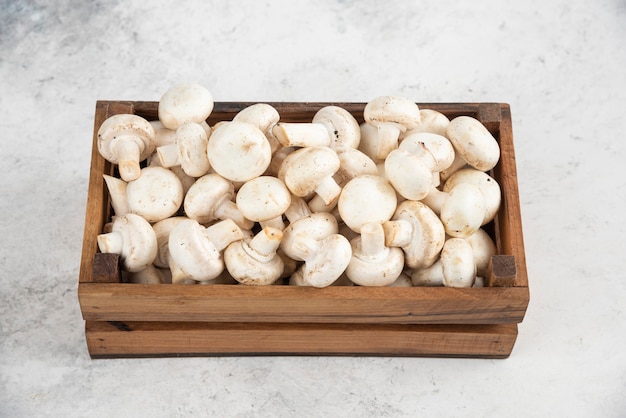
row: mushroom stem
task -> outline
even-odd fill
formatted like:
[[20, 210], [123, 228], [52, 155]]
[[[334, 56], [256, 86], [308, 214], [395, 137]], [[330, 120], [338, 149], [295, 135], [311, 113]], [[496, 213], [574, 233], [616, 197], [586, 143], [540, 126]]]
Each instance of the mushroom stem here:
[[380, 223], [374, 223], [365, 224], [361, 229], [361, 249], [364, 255], [371, 257], [375, 257], [380, 254], [385, 252], [385, 235], [383, 227]]
[[221, 203], [216, 206], [214, 213], [214, 217], [218, 219], [232, 219], [240, 228], [245, 229], [250, 229], [254, 226], [254, 222], [246, 218], [241, 212], [237, 206], [235, 202], [227, 199], [223, 199]]
[[283, 220], [282, 215], [280, 215], [273, 218], [267, 220], [261, 221], [259, 223], [262, 228], [270, 227], [276, 229], [281, 230], [281, 231], [285, 229], [285, 224]]
[[116, 151], [119, 160], [118, 165], [121, 178], [128, 182], [136, 179], [141, 175], [141, 168], [139, 164], [142, 148], [138, 143], [130, 138], [127, 138], [131, 140], [121, 140], [116, 143]]
[[319, 123], [289, 122], [290, 123], [280, 122], [273, 127], [271, 132], [281, 145], [287, 147], [292, 146], [305, 147], [326, 146], [330, 145], [331, 139], [325, 126]]
[[413, 238], [414, 231], [411, 222], [402, 219], [391, 221], [387, 221], [382, 224], [382, 227], [384, 231], [385, 241], [385, 246], [402, 247], [408, 245]]
[[306, 260], [310, 258], [312, 254], [314, 254], [319, 250], [320, 246], [320, 241], [315, 239], [302, 236], [303, 237], [299, 237], [297, 241], [295, 241], [290, 249], [291, 256], [295, 259]]
[[261, 232], [257, 233], [248, 245], [250, 249], [265, 257], [273, 256], [276, 252], [280, 244], [283, 235], [282, 230], [271, 227], [265, 227]]
[[332, 176], [328, 176], [321, 180], [321, 181], [316, 188], [315, 191], [320, 197], [326, 205], [329, 205], [335, 201], [339, 196], [341, 192], [341, 188], [335, 181]]
[[292, 223], [306, 216], [311, 214], [311, 210], [304, 199], [294, 195], [291, 195], [291, 202], [289, 206], [286, 210], [284, 214], [288, 221]]
[[97, 236], [97, 240], [98, 246], [101, 252], [106, 253], [121, 254], [124, 246], [124, 240], [123, 235], [119, 232], [110, 232], [105, 234], [101, 234]]
[[118, 178], [110, 176], [105, 174], [103, 176], [108, 190], [115, 216], [121, 216], [126, 214], [130, 212], [128, 205], [126, 192], [127, 186], [126, 182]]
[[224, 220], [216, 223], [208, 227], [204, 232], [206, 236], [213, 244], [218, 251], [221, 251], [231, 243], [245, 238], [245, 236], [242, 231], [236, 223], [228, 218]]
[[156, 149], [158, 157], [162, 167], [168, 168], [181, 165], [180, 156], [177, 144], [161, 145]]

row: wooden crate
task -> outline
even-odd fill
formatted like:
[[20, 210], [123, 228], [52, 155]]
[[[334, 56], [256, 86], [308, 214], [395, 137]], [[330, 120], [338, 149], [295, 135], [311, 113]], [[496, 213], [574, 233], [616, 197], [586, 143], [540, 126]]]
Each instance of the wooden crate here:
[[[523, 320], [529, 301], [529, 291], [523, 240], [510, 110], [506, 103], [423, 103], [418, 106], [439, 111], [452, 118], [463, 114], [477, 118], [493, 133], [501, 147], [501, 160], [490, 174], [500, 183], [503, 192], [501, 209], [489, 229], [496, 243], [498, 255], [494, 256], [486, 287], [462, 289], [438, 287], [395, 288], [391, 287], [331, 286], [323, 289], [275, 285], [258, 287], [239, 285], [147, 285], [122, 283], [118, 256], [99, 253], [96, 238], [110, 218], [112, 210], [102, 174], [113, 174], [114, 167], [98, 154], [95, 135], [102, 122], [113, 114], [134, 113], [151, 120], [157, 120], [158, 102], [99, 101], [96, 105], [92, 157], [78, 293], [85, 329], [88, 351], [93, 358], [108, 357], [205, 355], [362, 355], [506, 358], [512, 351], [517, 335], [517, 324]], [[332, 104], [348, 109], [361, 123], [364, 103], [270, 103], [279, 111], [282, 121], [308, 122], [319, 108]], [[208, 121], [211, 125], [220, 120], [230, 120], [238, 111], [253, 103], [237, 102], [217, 103]]]

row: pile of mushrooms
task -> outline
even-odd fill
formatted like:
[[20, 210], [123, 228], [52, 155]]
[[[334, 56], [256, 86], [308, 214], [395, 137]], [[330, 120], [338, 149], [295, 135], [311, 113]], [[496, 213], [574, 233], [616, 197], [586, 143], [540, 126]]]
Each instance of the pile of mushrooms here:
[[104, 175], [114, 214], [97, 241], [101, 252], [120, 254], [125, 281], [138, 283], [284, 285], [323, 287], [331, 285], [481, 287], [492, 255], [496, 252], [495, 244], [484, 228], [497, 214], [501, 198], [500, 186], [489, 173], [499, 160], [501, 154], [495, 137], [476, 119], [463, 115], [450, 120], [440, 112], [420, 108], [413, 102], [403, 97], [381, 96], [366, 104], [361, 125], [349, 111], [335, 105], [321, 108], [308, 123], [281, 121], [277, 109], [262, 102], [243, 109], [230, 121], [221, 121], [213, 126], [206, 124], [214, 105], [210, 92], [201, 85], [188, 83], [174, 86], [161, 97], [156, 122], [128, 114], [111, 116], [99, 127], [97, 142], [100, 155], [118, 167], [115, 176]]

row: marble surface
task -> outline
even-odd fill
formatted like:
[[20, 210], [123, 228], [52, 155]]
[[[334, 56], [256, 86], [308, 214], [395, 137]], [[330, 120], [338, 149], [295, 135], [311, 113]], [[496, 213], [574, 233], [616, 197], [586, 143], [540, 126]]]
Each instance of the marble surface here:
[[[624, 253], [626, 185], [625, 177], [626, 87], [626, 4], [623, 0], [493, 1], [271, 1], [20, 1], [0, 0], [0, 152], [3, 169], [0, 181], [0, 417], [64, 416], [117, 417], [228, 416], [238, 417], [291, 416], [618, 417], [626, 415], [626, 258]], [[365, 357], [244, 357], [90, 360], [85, 345], [77, 289], [95, 100], [157, 100], [168, 87], [180, 81], [197, 81], [208, 87], [219, 101], [365, 101], [382, 94], [404, 95], [418, 102], [509, 102], [512, 110], [531, 301], [511, 358], [504, 360]]]

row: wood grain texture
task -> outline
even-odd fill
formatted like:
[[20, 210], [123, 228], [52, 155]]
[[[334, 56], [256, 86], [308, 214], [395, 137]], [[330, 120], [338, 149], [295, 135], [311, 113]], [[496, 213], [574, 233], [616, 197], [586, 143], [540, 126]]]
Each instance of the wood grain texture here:
[[475, 288], [467, 289], [424, 287], [405, 288], [387, 287], [364, 287], [332, 286], [322, 289], [308, 287], [274, 286], [215, 285], [209, 286], [175, 285], [88, 284], [82, 282], [79, 287], [79, 296], [84, 319], [98, 321], [119, 320], [226, 322], [299, 322], [453, 324], [517, 323], [522, 321], [526, 310], [525, 290], [516, 288]]
[[469, 326], [447, 325], [396, 325], [340, 324], [274, 323], [221, 323], [99, 322], [87, 321], [85, 329], [86, 339], [90, 355], [95, 358], [147, 356], [216, 355], [362, 355], [505, 358], [510, 355], [517, 336], [517, 325], [477, 325]]

